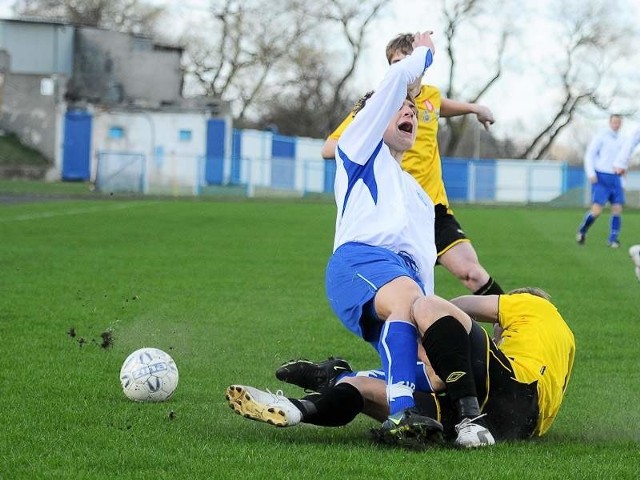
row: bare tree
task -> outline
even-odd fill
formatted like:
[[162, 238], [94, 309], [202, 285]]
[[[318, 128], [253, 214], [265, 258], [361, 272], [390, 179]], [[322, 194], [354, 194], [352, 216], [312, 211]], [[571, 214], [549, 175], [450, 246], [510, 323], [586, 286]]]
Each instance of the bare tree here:
[[193, 89], [205, 95], [233, 101], [237, 118], [242, 120], [263, 91], [270, 83], [277, 82], [274, 73], [290, 57], [289, 52], [312, 27], [311, 18], [306, 14], [303, 2], [299, 0], [275, 0], [268, 2], [261, 0], [212, 0], [211, 5], [211, 25], [188, 33], [182, 38], [187, 47], [187, 57], [185, 63], [185, 70], [191, 81]]
[[[486, 1], [476, 0], [443, 0], [442, 9], [445, 37], [446, 41], [444, 46], [449, 64], [447, 86], [444, 93], [447, 98], [477, 103], [499, 79], [503, 73], [502, 64], [507, 44], [514, 32], [509, 21], [505, 21], [502, 25], [497, 21], [493, 23], [494, 28], [498, 26], [498, 31], [490, 33], [495, 39], [495, 46], [489, 42], [488, 36], [479, 32], [477, 38], [483, 38], [483, 42], [494, 48], [493, 60], [486, 63], [481, 71], [475, 76], [472, 90], [466, 93], [465, 98], [461, 98], [459, 94], [460, 70], [464, 71], [468, 67], [459, 64], [460, 58], [458, 43], [463, 43], [459, 39], [462, 33], [472, 30], [481, 30], [481, 22], [487, 16], [496, 17], [496, 12], [489, 8], [500, 8], [500, 2], [490, 4]], [[459, 150], [464, 136], [469, 134], [469, 116], [445, 118], [445, 134], [440, 136], [440, 152], [445, 155], [451, 155], [460, 154]], [[469, 50], [469, 44], [463, 47]]]
[[[315, 2], [306, 2], [299, 0], [255, 0], [249, 1], [217, 0], [212, 2], [212, 22], [205, 39], [201, 34], [185, 36], [183, 40], [187, 47], [186, 69], [193, 90], [230, 101], [235, 104], [234, 111], [239, 124], [248, 124], [251, 116], [262, 124], [276, 123], [281, 131], [291, 134], [324, 135], [344, 114], [346, 108], [354, 99], [348, 87], [363, 49], [368, 26], [390, 0], [319, 0]], [[342, 41], [344, 45], [339, 62], [330, 50]], [[297, 122], [288, 120], [294, 114], [307, 120]]]
[[615, 73], [617, 65], [627, 57], [629, 46], [626, 39], [633, 38], [633, 27], [629, 24], [625, 27], [625, 22], [619, 15], [621, 9], [613, 7], [610, 2], [586, 1], [574, 2], [560, 2], [555, 13], [557, 22], [562, 26], [562, 34], [559, 44], [563, 50], [561, 59], [556, 68], [556, 81], [552, 80], [558, 91], [558, 103], [548, 122], [533, 138], [520, 154], [522, 158], [540, 159], [546, 157], [561, 131], [571, 124], [572, 120], [587, 109], [592, 108], [607, 111], [616, 97], [624, 95], [625, 87]]
[[140, 0], [17, 0], [14, 4], [13, 9], [19, 17], [33, 17], [64, 20], [74, 24], [98, 27], [139, 34], [152, 35], [157, 21], [164, 12], [164, 7], [150, 5]]

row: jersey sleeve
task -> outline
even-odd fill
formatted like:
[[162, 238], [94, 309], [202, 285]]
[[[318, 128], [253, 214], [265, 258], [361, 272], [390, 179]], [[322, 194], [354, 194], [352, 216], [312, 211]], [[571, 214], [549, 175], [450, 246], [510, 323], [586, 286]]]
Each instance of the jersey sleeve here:
[[339, 156], [361, 165], [366, 164], [373, 154], [380, 149], [384, 133], [392, 117], [401, 107], [406, 97], [408, 85], [420, 77], [431, 64], [433, 59], [432, 51], [426, 47], [417, 47], [412, 54], [399, 62], [392, 64], [380, 85], [366, 103], [364, 107], [354, 118], [352, 122], [348, 125], [338, 141], [337, 152]]
[[629, 161], [631, 156], [633, 152], [640, 142], [640, 128], [638, 128], [630, 137], [625, 140], [616, 159], [614, 163], [614, 167], [621, 168], [627, 170], [629, 166]]
[[588, 147], [585, 153], [584, 162], [584, 170], [587, 177], [595, 177], [595, 161], [596, 157], [599, 153], [602, 146], [602, 134], [598, 134], [591, 142]]
[[351, 112], [340, 124], [329, 136], [328, 138], [335, 140], [339, 140], [340, 137], [346, 128], [353, 120], [353, 115]]

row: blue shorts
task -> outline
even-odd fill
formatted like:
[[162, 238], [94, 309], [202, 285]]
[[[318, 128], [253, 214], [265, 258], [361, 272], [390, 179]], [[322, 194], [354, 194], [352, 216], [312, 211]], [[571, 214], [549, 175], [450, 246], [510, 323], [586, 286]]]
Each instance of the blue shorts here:
[[624, 205], [625, 201], [624, 192], [622, 185], [621, 177], [619, 175], [599, 172], [596, 172], [597, 182], [592, 185], [592, 203], [605, 206], [608, 201], [611, 205], [616, 204]]
[[378, 289], [398, 277], [406, 276], [414, 280], [424, 292], [424, 286], [418, 275], [415, 264], [409, 255], [395, 253], [385, 248], [358, 243], [350, 242], [339, 247], [330, 258], [326, 270], [326, 292], [332, 309], [344, 325], [352, 332], [371, 343], [377, 343], [384, 322], [377, 317], [373, 300]]

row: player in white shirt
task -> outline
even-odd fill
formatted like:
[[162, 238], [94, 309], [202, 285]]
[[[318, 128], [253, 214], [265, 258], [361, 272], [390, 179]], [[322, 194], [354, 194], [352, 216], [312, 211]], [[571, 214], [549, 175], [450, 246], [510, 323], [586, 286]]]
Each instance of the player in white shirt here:
[[415, 413], [413, 396], [416, 380], [415, 370], [418, 345], [418, 334], [413, 316], [413, 303], [427, 294], [433, 294], [433, 271], [436, 259], [434, 236], [434, 205], [417, 181], [400, 167], [403, 152], [413, 145], [417, 129], [416, 107], [408, 92], [408, 85], [420, 80], [425, 69], [432, 64], [434, 49], [429, 33], [416, 34], [413, 53], [405, 59], [391, 66], [381, 84], [369, 98], [340, 138], [336, 148], [337, 169], [334, 189], [337, 209], [334, 251], [327, 265], [326, 284], [328, 299], [334, 311], [348, 329], [374, 346], [380, 355], [387, 379], [387, 396], [391, 414], [381, 427], [401, 435], [408, 429], [415, 435], [427, 437], [441, 432], [442, 426], [434, 420]]
[[609, 128], [594, 137], [585, 154], [584, 169], [587, 176], [592, 185], [592, 204], [590, 209], [585, 215], [576, 235], [576, 240], [580, 246], [584, 244], [588, 230], [601, 214], [604, 206], [610, 202], [611, 209], [610, 231], [608, 241], [609, 246], [617, 249], [620, 245], [618, 238], [621, 227], [621, 219], [622, 207], [625, 203], [624, 192], [621, 176], [626, 173], [628, 156], [621, 165], [619, 158], [623, 149], [624, 139], [618, 132], [622, 124], [622, 119], [620, 115], [611, 115], [609, 121]]

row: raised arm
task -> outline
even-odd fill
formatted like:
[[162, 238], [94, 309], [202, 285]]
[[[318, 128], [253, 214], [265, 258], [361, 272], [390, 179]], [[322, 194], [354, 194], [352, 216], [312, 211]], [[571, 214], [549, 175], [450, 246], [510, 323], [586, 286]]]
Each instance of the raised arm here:
[[383, 136], [390, 120], [402, 106], [407, 96], [407, 86], [421, 76], [432, 63], [434, 48], [429, 33], [422, 33], [415, 36], [413, 53], [390, 67], [380, 85], [367, 101], [363, 108], [354, 118], [353, 122], [347, 127], [338, 142], [337, 150], [341, 156], [363, 166], [371, 157], [374, 152], [381, 145]]
[[445, 118], [471, 114], [475, 114], [477, 119], [484, 127], [487, 131], [495, 121], [492, 111], [487, 107], [483, 105], [475, 103], [457, 101], [446, 98], [442, 98], [440, 112], [440, 116]]

